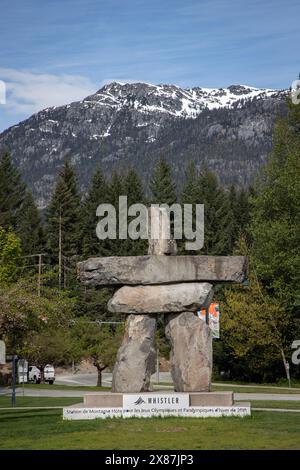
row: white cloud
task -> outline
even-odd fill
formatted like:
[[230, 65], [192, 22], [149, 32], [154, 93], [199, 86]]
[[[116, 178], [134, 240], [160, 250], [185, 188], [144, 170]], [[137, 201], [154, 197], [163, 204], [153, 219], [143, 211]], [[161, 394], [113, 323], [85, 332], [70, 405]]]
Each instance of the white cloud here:
[[29, 115], [47, 107], [63, 105], [75, 101], [79, 100], [95, 92], [99, 86], [86, 77], [81, 76], [69, 75], [40, 74], [27, 71], [21, 71], [13, 69], [0, 68], [0, 79], [4, 81], [6, 85], [7, 93], [6, 110], [13, 114], [27, 114]]

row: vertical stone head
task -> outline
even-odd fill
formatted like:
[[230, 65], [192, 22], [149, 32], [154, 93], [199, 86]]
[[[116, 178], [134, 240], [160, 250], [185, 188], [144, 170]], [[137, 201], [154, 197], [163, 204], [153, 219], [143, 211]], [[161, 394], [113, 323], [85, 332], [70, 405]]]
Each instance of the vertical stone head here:
[[173, 239], [171, 235], [171, 230], [170, 217], [168, 212], [166, 208], [151, 206], [148, 210], [148, 235], [149, 243], [148, 254], [157, 255], [175, 255], [177, 252], [177, 247], [176, 240]]

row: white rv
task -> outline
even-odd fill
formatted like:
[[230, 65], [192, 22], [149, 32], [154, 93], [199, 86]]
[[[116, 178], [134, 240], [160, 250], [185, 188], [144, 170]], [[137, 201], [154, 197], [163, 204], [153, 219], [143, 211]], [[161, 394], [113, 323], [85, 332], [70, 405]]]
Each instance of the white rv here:
[[34, 366], [29, 366], [28, 373], [28, 382], [32, 382], [38, 384], [41, 382], [41, 372], [39, 368], [33, 365]]
[[44, 369], [44, 381], [47, 382], [52, 385], [54, 383], [55, 379], [55, 370], [53, 365], [47, 364]]

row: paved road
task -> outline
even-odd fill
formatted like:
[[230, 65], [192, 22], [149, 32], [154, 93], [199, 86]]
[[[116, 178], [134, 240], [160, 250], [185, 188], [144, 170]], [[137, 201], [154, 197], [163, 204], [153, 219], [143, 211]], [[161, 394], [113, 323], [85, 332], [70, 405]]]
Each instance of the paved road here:
[[[25, 395], [23, 396], [44, 397], [81, 397], [87, 392], [83, 390], [66, 390], [36, 389], [33, 384], [32, 388], [25, 388], [24, 393], [21, 387], [17, 389], [17, 395], [20, 396]], [[234, 399], [242, 401], [255, 400], [265, 400], [300, 401], [300, 393], [290, 394], [285, 394], [284, 392], [275, 394], [269, 393], [234, 393]], [[93, 373], [86, 374], [64, 375], [57, 376], [55, 383], [59, 385], [80, 386], [95, 386], [97, 382], [97, 374]], [[167, 390], [171, 388], [171, 378], [169, 372], [160, 372], [159, 376], [160, 382], [170, 383], [170, 386], [158, 385], [154, 389]], [[111, 381], [112, 377], [111, 373], [102, 373], [103, 382], [103, 386], [111, 387]], [[0, 388], [0, 396], [10, 394], [10, 389]], [[153, 382], [157, 380], [156, 373], [152, 377]], [[234, 390], [233, 386], [229, 384], [221, 384], [232, 388]], [[259, 386], [262, 388], [270, 388], [270, 386]], [[248, 385], [242, 386], [242, 385], [238, 387], [249, 387]], [[88, 392], [91, 393], [98, 393], [96, 392]], [[278, 389], [279, 387], [273, 387]], [[290, 390], [287, 387], [286, 390]]]
[[[55, 383], [59, 385], [87, 386], [97, 386], [97, 373], [88, 373], [86, 374], [79, 374], [71, 375], [73, 374], [65, 375], [60, 375], [56, 377]], [[169, 372], [160, 372], [159, 377], [159, 381], [172, 384], [172, 380]], [[111, 386], [112, 377], [112, 373], [106, 373], [102, 373], [102, 378], [103, 386]], [[156, 382], [157, 378], [156, 374], [153, 374], [152, 381]]]
[[[86, 374], [64, 375], [57, 376], [55, 384], [66, 385], [89, 386], [96, 386], [97, 382], [97, 374], [93, 373]], [[235, 386], [241, 388], [252, 388], [269, 389], [271, 388], [283, 390], [290, 390], [290, 388], [286, 387], [273, 386], [269, 385], [235, 385], [228, 383], [219, 383], [213, 383], [213, 385], [231, 388], [233, 391]], [[172, 384], [170, 372], [159, 372], [159, 382]], [[103, 381], [103, 386], [111, 386], [112, 374], [110, 373], [102, 373]], [[152, 378], [152, 382], [157, 382], [157, 375], [153, 373]], [[300, 387], [297, 392], [294, 393], [300, 393]]]

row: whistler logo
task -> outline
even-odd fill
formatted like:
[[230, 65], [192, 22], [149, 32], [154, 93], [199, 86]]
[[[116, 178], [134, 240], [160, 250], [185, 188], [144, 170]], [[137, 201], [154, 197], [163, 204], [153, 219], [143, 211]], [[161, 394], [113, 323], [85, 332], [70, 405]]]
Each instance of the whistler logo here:
[[155, 393], [123, 394], [123, 408], [130, 411], [134, 411], [145, 414], [146, 416], [149, 411], [154, 412], [157, 410], [178, 409], [189, 408], [189, 393], [170, 393], [166, 392], [161, 394]]
[[151, 396], [147, 397], [147, 401], [146, 401], [140, 396], [134, 403], [134, 405], [139, 405], [146, 404], [150, 405], [157, 404], [178, 404], [179, 402], [179, 398], [175, 396]]
[[140, 405], [144, 403], [147, 403], [142, 399], [144, 398], [140, 397], [133, 403], [136, 405]]

